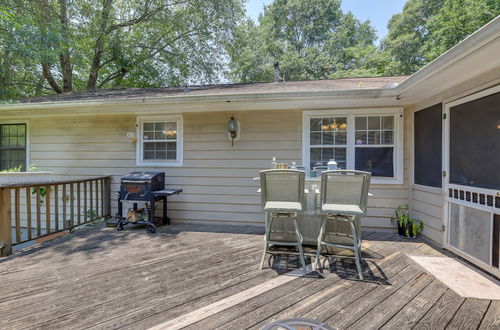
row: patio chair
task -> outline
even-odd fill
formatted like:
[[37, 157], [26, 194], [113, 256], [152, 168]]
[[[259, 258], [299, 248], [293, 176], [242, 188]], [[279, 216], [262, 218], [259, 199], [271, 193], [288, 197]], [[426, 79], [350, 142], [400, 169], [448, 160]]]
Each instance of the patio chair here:
[[[321, 225], [318, 237], [318, 242], [316, 256], [316, 269], [321, 269], [321, 264], [320, 260], [322, 247], [334, 247], [346, 249], [353, 251], [359, 278], [363, 280], [361, 265], [361, 249], [360, 220], [362, 216], [366, 215], [368, 192], [372, 173], [352, 170], [334, 170], [322, 172], [321, 180]], [[340, 243], [328, 241], [328, 236], [339, 235], [347, 239], [348, 243]], [[346, 223], [349, 226], [348, 233], [343, 233], [336, 230], [338, 221]], [[331, 227], [333, 227], [334, 231], [327, 232], [327, 224], [333, 222]]]
[[[266, 213], [266, 230], [264, 238], [264, 250], [260, 266], [260, 270], [263, 268], [266, 256], [270, 245], [295, 246], [298, 248], [300, 260], [303, 269], [306, 270], [306, 266], [304, 254], [302, 246], [303, 238], [299, 230], [297, 222], [298, 213], [304, 210], [305, 204], [305, 192], [304, 187], [305, 171], [286, 169], [272, 170], [264, 170], [260, 172], [261, 196], [262, 207]], [[294, 231], [282, 230], [273, 226], [273, 222], [278, 219], [292, 222]], [[296, 239], [286, 239], [287, 234], [292, 234]], [[281, 239], [273, 239], [273, 236], [282, 235]]]

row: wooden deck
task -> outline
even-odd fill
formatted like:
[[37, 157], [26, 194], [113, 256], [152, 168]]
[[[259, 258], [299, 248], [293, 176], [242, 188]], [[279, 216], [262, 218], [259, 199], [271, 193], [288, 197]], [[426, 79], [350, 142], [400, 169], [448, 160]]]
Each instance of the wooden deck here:
[[273, 259], [274, 269], [257, 270], [262, 248], [262, 228], [226, 226], [175, 225], [161, 228], [157, 235], [149, 235], [140, 229], [128, 229], [122, 232], [100, 227], [72, 234], [0, 260], [0, 329], [124, 328], [143, 329], [159, 325], [166, 329], [184, 328], [191, 329], [260, 329], [272, 321], [290, 317], [303, 317], [321, 320], [339, 329], [408, 329], [455, 329], [500, 328], [500, 301], [465, 299], [460, 297], [411, 261], [405, 254], [436, 255], [441, 253], [419, 240], [406, 240], [387, 233], [365, 233], [363, 245], [366, 262], [365, 267], [366, 281], [356, 281], [355, 267], [348, 260], [332, 261], [331, 269], [325, 270], [323, 279], [315, 276], [292, 277], [278, 274], [292, 269], [296, 264], [295, 258], [278, 257]]

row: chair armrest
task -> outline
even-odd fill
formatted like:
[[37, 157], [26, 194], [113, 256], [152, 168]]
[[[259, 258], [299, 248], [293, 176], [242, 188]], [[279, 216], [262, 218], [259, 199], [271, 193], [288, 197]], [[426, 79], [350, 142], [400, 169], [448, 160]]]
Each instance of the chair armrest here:
[[310, 193], [308, 189], [304, 189], [304, 192], [305, 194], [309, 194]]
[[260, 188], [256, 191], [259, 193], [261, 193], [261, 188]]
[[370, 197], [371, 197], [375, 196], [371, 193], [368, 193], [369, 198]]

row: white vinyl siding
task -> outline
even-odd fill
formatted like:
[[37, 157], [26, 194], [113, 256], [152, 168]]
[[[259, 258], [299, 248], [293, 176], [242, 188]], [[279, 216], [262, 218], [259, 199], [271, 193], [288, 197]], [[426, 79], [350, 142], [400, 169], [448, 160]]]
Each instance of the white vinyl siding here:
[[[167, 187], [184, 189], [183, 194], [169, 198], [168, 212], [173, 221], [207, 223], [248, 224], [263, 224], [264, 218], [260, 204], [260, 196], [257, 192], [258, 184], [252, 180], [260, 170], [269, 168], [273, 155], [280, 161], [301, 163], [301, 132], [302, 114], [300, 110], [272, 110], [266, 111], [253, 111], [198, 113], [183, 113], [184, 154], [182, 167], [136, 167], [136, 144], [128, 142], [127, 133], [135, 130], [136, 115], [62, 117], [58, 118], [39, 118], [32, 120], [32, 161], [39, 169], [51, 169], [56, 176], [79, 176], [112, 175], [112, 196], [119, 190], [120, 176], [135, 170], [162, 171], [166, 173]], [[388, 185], [372, 184], [367, 216], [361, 221], [365, 230], [390, 230], [391, 224], [389, 219], [398, 205], [408, 203], [408, 189], [406, 185]], [[233, 113], [242, 124], [241, 139], [232, 146], [227, 136], [227, 120]], [[112, 213], [116, 212], [116, 201], [112, 200]]]

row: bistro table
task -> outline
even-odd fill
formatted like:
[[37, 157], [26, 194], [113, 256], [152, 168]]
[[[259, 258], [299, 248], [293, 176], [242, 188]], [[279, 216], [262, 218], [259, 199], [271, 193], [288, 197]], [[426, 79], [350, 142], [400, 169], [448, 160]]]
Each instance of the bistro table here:
[[[306, 177], [304, 186], [306, 190], [305, 199], [306, 197], [306, 208], [298, 216], [298, 225], [303, 238], [303, 245], [317, 245], [317, 242], [321, 224], [320, 203], [321, 177]], [[344, 235], [352, 234], [346, 222], [338, 222], [334, 224], [328, 224], [327, 231], [333, 231], [341, 233], [334, 238], [336, 243], [348, 243], [350, 240]], [[291, 223], [284, 220], [273, 222], [273, 227], [279, 230], [293, 231], [293, 227]], [[289, 234], [292, 235], [285, 238], [295, 240], [295, 234]], [[254, 177], [253, 181], [260, 181], [260, 177]], [[267, 213], [265, 216], [267, 222]]]

